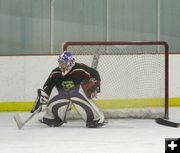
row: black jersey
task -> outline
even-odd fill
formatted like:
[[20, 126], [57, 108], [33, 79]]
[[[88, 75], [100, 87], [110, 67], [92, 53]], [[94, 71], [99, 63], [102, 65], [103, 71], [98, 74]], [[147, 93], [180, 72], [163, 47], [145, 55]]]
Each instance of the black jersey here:
[[[79, 63], [75, 63], [75, 64], [71, 70], [64, 76], [63, 76], [59, 67], [58, 67], [53, 70], [45, 83], [43, 87], [43, 89], [49, 96], [54, 86], [61, 89], [65, 91], [67, 91], [79, 84], [83, 81], [85, 80], [89, 80], [90, 78], [94, 78], [100, 82], [100, 76], [98, 72], [94, 69], [84, 64]], [[100, 85], [99, 83], [99, 87], [100, 89]]]

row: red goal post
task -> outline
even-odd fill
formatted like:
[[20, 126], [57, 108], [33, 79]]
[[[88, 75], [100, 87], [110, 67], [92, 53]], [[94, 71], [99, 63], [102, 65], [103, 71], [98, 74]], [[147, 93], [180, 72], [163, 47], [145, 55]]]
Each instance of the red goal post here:
[[[169, 118], [169, 110], [168, 106], [169, 92], [169, 87], [168, 83], [169, 77], [168, 71], [169, 67], [168, 59], [169, 49], [168, 43], [164, 41], [134, 41], [130, 42], [114, 41], [81, 41], [77, 42], [66, 42], [62, 44], [62, 51], [69, 50], [76, 56], [77, 62], [81, 62], [94, 67], [99, 71], [102, 76], [102, 85], [105, 84], [103, 88], [102, 95], [100, 98], [100, 105], [102, 106], [108, 103], [109, 108], [103, 108], [106, 110], [113, 109], [118, 110], [120, 109], [124, 111], [119, 113], [124, 114], [125, 107], [133, 111], [127, 111], [130, 115], [130, 117], [155, 118], [160, 116], [147, 116], [154, 113], [154, 110], [150, 113], [149, 109], [158, 107], [162, 109], [160, 114], [157, 110], [157, 115], [161, 114], [160, 117]], [[143, 114], [143, 109], [147, 107], [147, 115]], [[136, 111], [142, 115], [131, 115]], [[112, 108], [111, 104], [116, 105], [115, 108]], [[111, 89], [111, 86], [117, 86]], [[117, 78], [113, 78], [114, 75]], [[132, 106], [128, 106], [130, 103]], [[137, 105], [137, 108], [134, 107]], [[110, 75], [107, 73], [111, 73]], [[109, 97], [107, 96], [109, 93]], [[103, 99], [101, 102], [101, 98]]]

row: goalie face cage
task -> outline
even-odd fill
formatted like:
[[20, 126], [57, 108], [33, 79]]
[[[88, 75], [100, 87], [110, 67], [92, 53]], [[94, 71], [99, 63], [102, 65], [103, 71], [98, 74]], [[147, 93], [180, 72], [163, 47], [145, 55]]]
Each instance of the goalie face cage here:
[[[67, 42], [63, 43], [62, 48], [63, 51], [68, 50], [75, 56], [76, 62], [84, 63], [97, 69], [101, 76], [101, 92], [99, 96], [99, 100], [97, 102], [103, 110], [114, 110], [115, 117], [127, 117], [148, 118], [152, 118], [163, 117], [167, 119], [169, 118], [168, 103], [168, 62], [168, 56], [169, 48], [167, 43], [163, 41], [158, 41], [144, 42], [146, 41], [130, 42], [90, 42]], [[120, 116], [116, 111], [121, 109]], [[126, 108], [128, 111], [124, 112]]]

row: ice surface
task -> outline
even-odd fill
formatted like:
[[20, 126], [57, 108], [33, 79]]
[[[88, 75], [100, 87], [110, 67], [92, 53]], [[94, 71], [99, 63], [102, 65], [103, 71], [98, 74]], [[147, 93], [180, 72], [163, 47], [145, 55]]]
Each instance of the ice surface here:
[[[85, 123], [82, 121], [70, 121], [66, 124], [61, 127], [55, 128], [50, 128], [45, 125], [41, 124], [37, 121], [38, 116], [36, 116], [23, 127], [22, 130], [18, 130], [18, 129], [13, 119], [14, 112], [12, 113], [0, 113], [0, 152], [3, 153], [165, 153], [165, 138], [180, 138], [180, 128], [176, 128], [168, 127], [156, 124], [153, 119], [123, 119], [109, 120], [107, 125], [105, 127], [96, 129], [91, 129], [85, 128]], [[180, 108], [170, 108], [170, 119], [175, 121], [180, 122]], [[22, 120], [26, 119], [30, 113], [20, 113]]]

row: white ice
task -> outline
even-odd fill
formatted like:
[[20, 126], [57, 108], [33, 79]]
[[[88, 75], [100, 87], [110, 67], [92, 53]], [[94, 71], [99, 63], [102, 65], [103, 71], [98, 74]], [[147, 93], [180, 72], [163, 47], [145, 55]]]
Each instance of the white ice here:
[[[70, 121], [66, 124], [61, 127], [55, 128], [50, 128], [45, 125], [38, 123], [36, 116], [30, 121], [19, 131], [13, 119], [13, 115], [16, 113], [0, 113], [0, 152], [3, 153], [165, 153], [165, 138], [180, 138], [180, 128], [175, 128], [163, 126], [156, 123], [151, 119], [119, 119], [109, 120], [108, 124], [104, 128], [92, 129], [85, 128], [85, 123], [82, 121]], [[180, 121], [180, 108], [170, 108], [170, 119], [176, 121]], [[29, 113], [20, 113], [22, 120], [28, 117]]]

